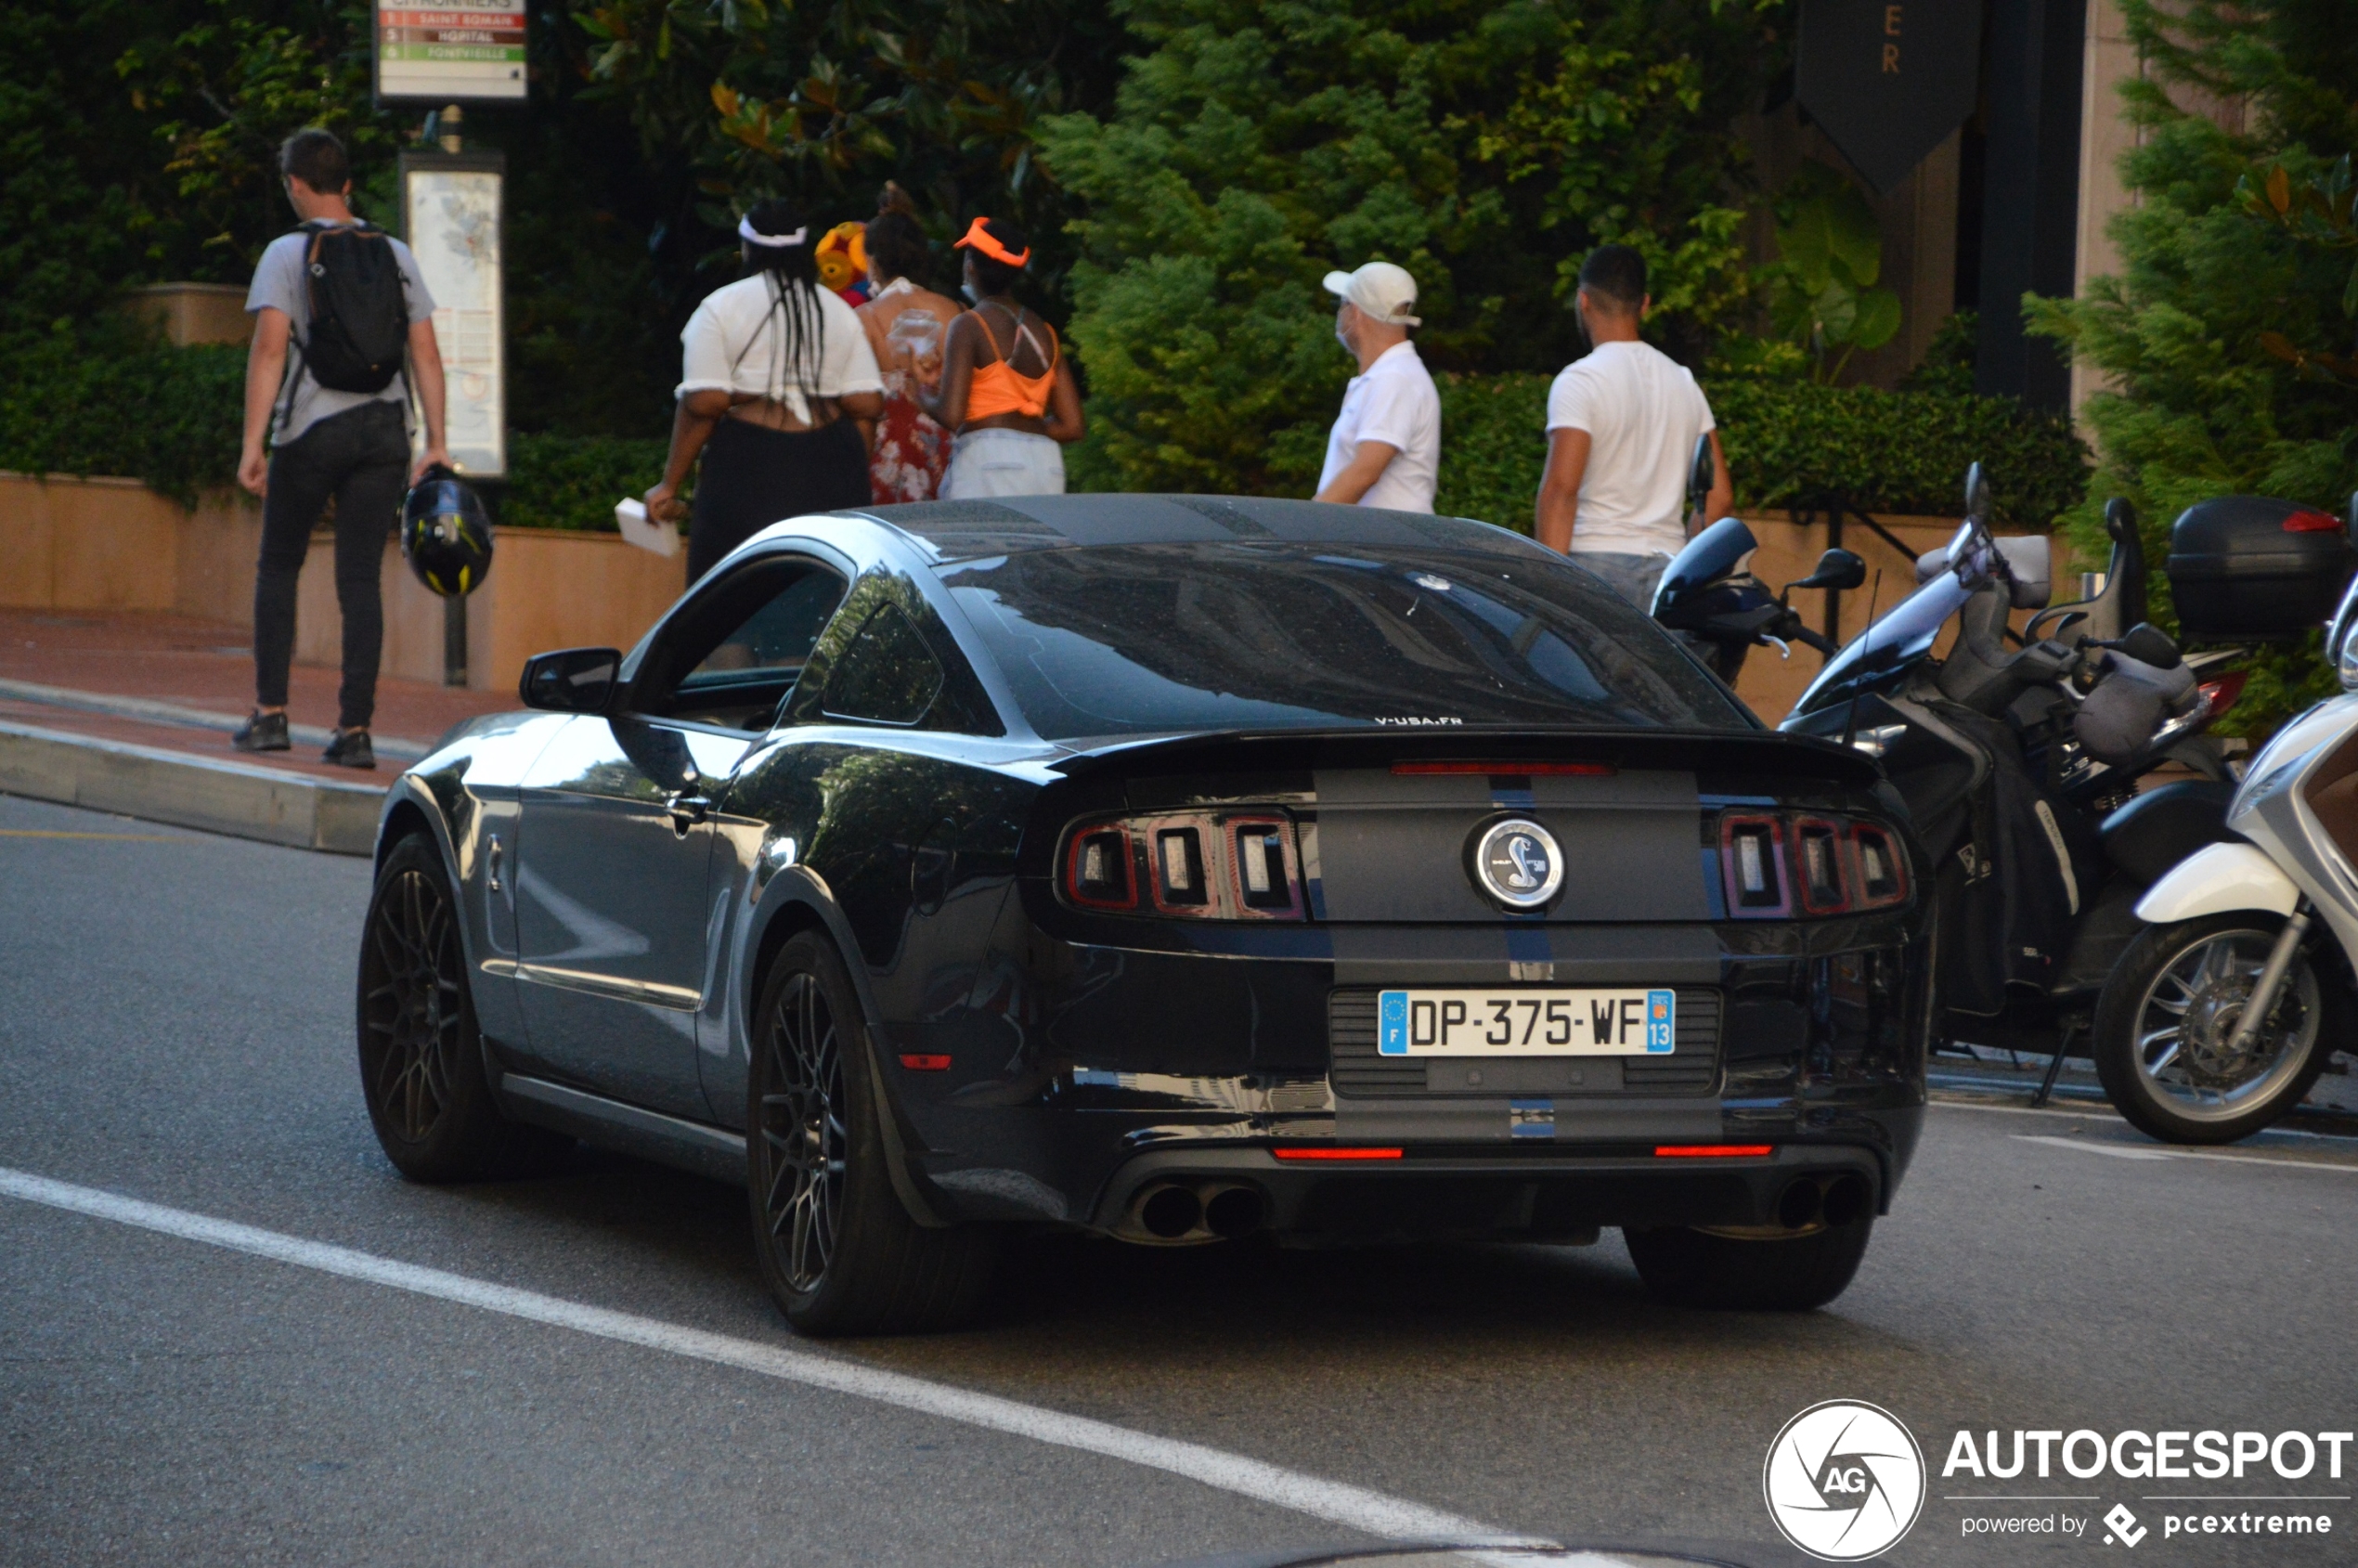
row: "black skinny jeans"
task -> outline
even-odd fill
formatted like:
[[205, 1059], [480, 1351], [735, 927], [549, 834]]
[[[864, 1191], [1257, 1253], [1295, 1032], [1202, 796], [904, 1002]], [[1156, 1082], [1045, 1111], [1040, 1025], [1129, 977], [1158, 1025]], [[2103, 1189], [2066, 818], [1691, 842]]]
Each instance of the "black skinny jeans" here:
[[339, 727], [363, 729], [371, 722], [382, 634], [381, 577], [384, 541], [399, 518], [410, 454], [401, 405], [376, 401], [322, 420], [271, 456], [268, 472], [254, 603], [254, 644], [258, 704], [266, 707], [286, 705], [296, 618], [297, 585], [312, 532], [330, 497], [335, 500], [335, 580], [342, 618], [342, 665]]

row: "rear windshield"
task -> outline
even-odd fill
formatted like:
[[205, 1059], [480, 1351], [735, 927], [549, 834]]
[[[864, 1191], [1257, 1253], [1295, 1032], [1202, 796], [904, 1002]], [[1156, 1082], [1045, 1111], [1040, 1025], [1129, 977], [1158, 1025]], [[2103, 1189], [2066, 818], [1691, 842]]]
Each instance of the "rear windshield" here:
[[1365, 552], [1242, 540], [1234, 544], [1158, 544], [1042, 551], [940, 567], [941, 577], [975, 624], [1035, 732], [1050, 740], [1174, 731], [1389, 725], [1754, 729], [1751, 719], [1661, 630], [1587, 575], [1561, 561], [1392, 550]]

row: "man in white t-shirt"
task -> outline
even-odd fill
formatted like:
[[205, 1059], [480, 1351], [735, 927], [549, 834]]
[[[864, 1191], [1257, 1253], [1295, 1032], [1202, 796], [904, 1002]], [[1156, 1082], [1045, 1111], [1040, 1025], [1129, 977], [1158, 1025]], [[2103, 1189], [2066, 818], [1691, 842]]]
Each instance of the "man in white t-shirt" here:
[[1649, 305], [1644, 259], [1631, 247], [1606, 244], [1589, 255], [1582, 269], [1574, 305], [1592, 351], [1560, 372], [1549, 392], [1547, 419], [1549, 451], [1535, 510], [1535, 538], [1598, 573], [1641, 610], [1649, 610], [1661, 573], [1691, 532], [1686, 511], [1686, 487], [1696, 440], [1709, 434], [1717, 470], [1703, 516], [1722, 516], [1732, 503], [1731, 482], [1711, 410], [1691, 372], [1640, 339], [1639, 325]]
[[1327, 290], [1339, 296], [1336, 337], [1359, 363], [1360, 374], [1350, 381], [1339, 416], [1332, 429], [1315, 500], [1426, 512], [1433, 512], [1441, 441], [1441, 414], [1437, 389], [1408, 338], [1408, 329], [1420, 323], [1413, 313], [1418, 286], [1409, 273], [1392, 263], [1368, 262], [1352, 273], [1329, 272], [1323, 280]]

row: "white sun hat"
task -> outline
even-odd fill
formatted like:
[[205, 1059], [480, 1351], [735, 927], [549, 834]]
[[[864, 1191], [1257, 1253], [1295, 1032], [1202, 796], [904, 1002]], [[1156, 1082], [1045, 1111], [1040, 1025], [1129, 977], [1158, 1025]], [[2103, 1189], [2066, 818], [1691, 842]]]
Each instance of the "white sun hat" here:
[[1323, 279], [1326, 291], [1349, 301], [1371, 318], [1390, 325], [1420, 326], [1420, 318], [1411, 313], [1419, 294], [1416, 280], [1406, 269], [1388, 262], [1375, 261], [1365, 264], [1353, 272], [1331, 271]]

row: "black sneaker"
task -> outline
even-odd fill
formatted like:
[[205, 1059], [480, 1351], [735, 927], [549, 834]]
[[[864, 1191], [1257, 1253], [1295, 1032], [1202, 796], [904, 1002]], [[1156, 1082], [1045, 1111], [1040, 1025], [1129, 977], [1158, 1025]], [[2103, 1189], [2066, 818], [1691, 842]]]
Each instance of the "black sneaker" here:
[[246, 723], [232, 734], [233, 748], [246, 752], [273, 752], [289, 750], [291, 746], [287, 716], [283, 711], [266, 714], [256, 711], [251, 715]]
[[373, 770], [376, 764], [369, 734], [365, 729], [338, 729], [332, 732], [330, 741], [323, 752], [323, 760], [328, 763], [357, 769]]

